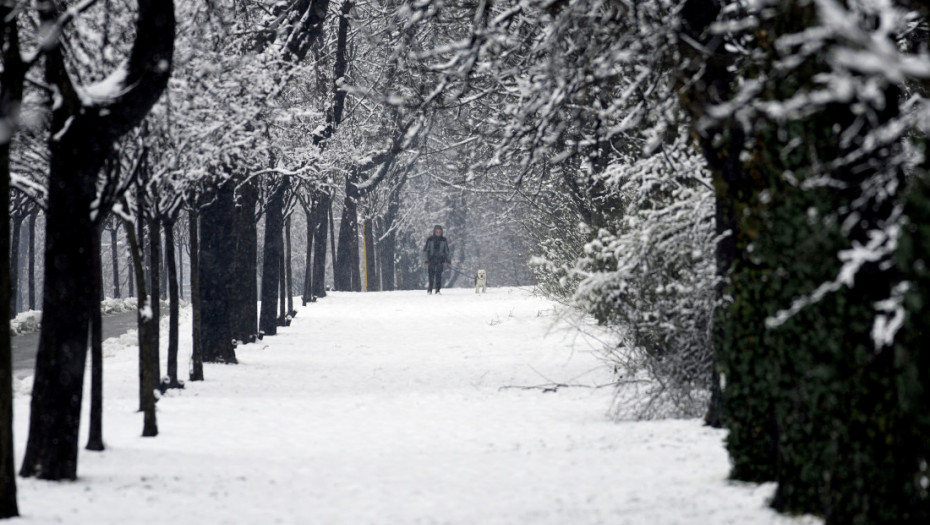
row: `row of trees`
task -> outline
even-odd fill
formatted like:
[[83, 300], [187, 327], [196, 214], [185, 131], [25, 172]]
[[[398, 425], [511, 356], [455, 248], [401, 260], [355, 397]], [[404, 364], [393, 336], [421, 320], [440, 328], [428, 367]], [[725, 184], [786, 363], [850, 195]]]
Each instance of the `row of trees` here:
[[[15, 220], [11, 221], [10, 271], [11, 275], [11, 318], [24, 311], [41, 310], [41, 293], [44, 265], [40, 252], [44, 243], [44, 215], [40, 206], [30, 199], [21, 199], [35, 206], [35, 210], [18, 227]], [[114, 215], [102, 225], [101, 237], [103, 281], [104, 296], [120, 299], [135, 297], [135, 284], [133, 276], [131, 251], [128, 246], [128, 240], [121, 220]], [[189, 264], [181, 262], [182, 258], [189, 260], [189, 240], [187, 234], [187, 214], [182, 214], [176, 228], [175, 250], [178, 254], [179, 283], [186, 288], [181, 289], [181, 299], [185, 300], [186, 289], [189, 285]], [[168, 274], [168, 258], [164, 256], [158, 268], [162, 275]], [[164, 298], [168, 297], [167, 280], [162, 280], [159, 295]], [[17, 203], [12, 202], [10, 218], [15, 219]], [[10, 197], [23, 196], [21, 191], [14, 189]], [[295, 259], [294, 264], [300, 264], [301, 260]], [[162, 241], [163, 256], [166, 247]]]
[[[185, 166], [187, 178], [206, 175], [205, 159], [244, 153], [243, 146], [251, 139], [268, 142], [266, 165], [247, 177], [261, 179], [284, 176], [299, 182], [289, 186], [290, 200], [285, 212], [299, 212], [292, 220], [295, 226], [309, 224], [315, 236], [344, 235], [347, 240], [336, 258], [336, 289], [416, 288], [423, 279], [415, 263], [396, 268], [393, 260], [415, 259], [420, 236], [435, 222], [455, 221], [453, 242], [459, 260], [466, 264], [468, 273], [480, 266], [490, 266], [500, 282], [529, 283], [527, 271], [512, 267], [510, 252], [527, 252], [526, 242], [511, 250], [509, 239], [519, 236], [519, 230], [494, 211], [498, 200], [468, 193], [466, 178], [460, 175], [468, 166], [460, 152], [474, 130], [463, 129], [454, 134], [444, 130], [460, 116], [436, 107], [425, 119], [422, 100], [406, 101], [386, 86], [402, 83], [400, 72], [383, 80], [384, 68], [351, 62], [363, 49], [373, 48], [386, 57], [378, 65], [391, 64], [390, 54], [404, 57], [403, 43], [396, 35], [374, 42], [360, 29], [351, 30], [350, 19], [381, 27], [396, 23], [390, 17], [392, 5], [355, 3], [326, 5], [331, 10], [325, 46], [306, 52], [303, 65], [278, 64], [286, 71], [279, 74], [289, 87], [281, 87], [279, 104], [260, 119], [274, 118], [264, 132], [242, 124], [268, 103], [260, 86], [274, 81], [264, 77], [265, 65], [249, 55], [262, 44], [229, 39], [213, 50], [204, 45], [224, 28], [213, 26], [195, 28], [204, 40], [179, 43], [175, 71], [165, 108], [157, 107], [145, 133], [151, 135], [165, 127], [171, 138], [159, 147], [176, 155], [172, 162]], [[26, 128], [16, 140], [25, 144], [14, 157], [14, 172], [21, 176], [11, 203], [14, 237], [21, 232], [28, 242], [14, 240], [12, 260], [18, 303], [23, 308], [41, 305], [41, 295], [33, 304], [26, 301], [29, 275], [41, 285], [42, 260], [36, 261], [33, 272], [15, 266], [28, 255], [16, 253], [16, 248], [44, 243], [44, 231], [29, 233], [18, 218], [28, 226], [44, 220], [47, 153], [42, 137], [44, 130], [41, 94], [27, 92]], [[343, 123], [341, 135], [331, 123], [316, 129], [317, 120], [340, 119], [346, 103], [334, 99], [331, 117], [322, 98], [336, 96], [329, 67], [318, 65], [324, 61], [336, 62], [341, 55], [347, 100], [365, 99], [378, 103], [382, 115], [362, 114], [361, 106]], [[414, 144], [388, 136], [367, 159], [352, 142], [378, 141], [391, 128], [384, 115], [388, 111], [410, 114], [411, 123], [400, 122], [398, 132], [416, 126], [424, 139]], [[114, 68], [117, 60], [105, 57], [92, 45], [75, 38], [74, 45], [87, 47], [81, 53]], [[138, 137], [116, 147], [123, 152], [122, 170], [131, 169], [133, 152], [140, 142]], [[294, 263], [303, 278], [304, 259], [296, 256], [314, 243], [295, 235]], [[90, 42], [115, 46], [122, 32], [104, 38], [94, 33], [99, 27], [84, 30]], [[372, 283], [363, 282], [361, 269], [366, 268], [361, 252], [373, 254]], [[366, 231], [372, 238], [369, 247], [353, 248], [351, 223], [360, 239]], [[346, 186], [345, 180], [354, 170], [372, 175], [367, 182]], [[198, 93], [223, 93], [223, 100], [240, 100], [237, 107], [226, 107], [215, 98]], [[104, 221], [105, 232], [122, 237], [118, 221]], [[424, 72], [408, 70], [409, 84], [421, 83]], [[346, 10], [345, 34], [339, 38], [339, 10]], [[118, 269], [124, 260], [107, 258], [108, 271]], [[271, 161], [293, 165], [283, 170], [266, 167]], [[218, 144], [200, 142], [212, 133], [223, 140]], [[334, 222], [321, 213], [335, 209]], [[329, 143], [321, 152], [326, 158], [318, 158], [317, 146]], [[346, 201], [346, 189], [360, 193]], [[226, 64], [227, 70], [214, 71], [214, 64]], [[429, 38], [410, 32], [409, 40]], [[502, 246], [496, 239], [501, 233], [508, 239]], [[214, 18], [221, 17], [219, 8], [209, 10]], [[260, 17], [242, 9], [237, 15]], [[398, 237], [406, 240], [398, 254]], [[468, 239], [481, 239], [482, 245], [468, 243]], [[321, 99], [307, 107], [308, 97]], [[127, 274], [120, 281], [132, 286]], [[366, 162], [352, 166], [359, 158]], [[111, 284], [117, 279], [104, 276]], [[318, 213], [306, 214], [312, 207]]]
[[[178, 238], [186, 239], [194, 325], [190, 380], [203, 380], [205, 362], [236, 363], [236, 345], [274, 334], [294, 311], [292, 292], [297, 289], [305, 304], [327, 294], [328, 267], [336, 290], [419, 288], [422, 282], [421, 242], [434, 223], [443, 222], [454, 236], [456, 270], [449, 285], [480, 266], [488, 268], [499, 284], [527, 284], [532, 279], [524, 265], [530, 245], [499, 206], [514, 200], [499, 188], [475, 195], [469, 168], [477, 120], [448, 93], [452, 83], [418, 54], [462, 31], [464, 19], [435, 28], [412, 24], [405, 2], [330, 1], [173, 3], [162, 1], [87, 0], [23, 5], [3, 3], [3, 163], [11, 221], [0, 234], [6, 243], [26, 216], [30, 225], [45, 222], [44, 231], [29, 234], [28, 247], [44, 241], [45, 259], [25, 273], [11, 267], [14, 276], [40, 274], [42, 322], [31, 408], [29, 434], [20, 474], [54, 480], [77, 477], [79, 426], [88, 338], [91, 358], [91, 431], [87, 449], [103, 450], [102, 389], [103, 368], [99, 305], [104, 290], [103, 235], [110, 234], [112, 285], [119, 284], [117, 246], [122, 238], [131, 255], [129, 284], [139, 299], [140, 397], [144, 436], [158, 435], [154, 390], [181, 386], [177, 358], [180, 288]], [[0, 436], [0, 517], [16, 515], [8, 335], [4, 331], [0, 363], [0, 415], [6, 423]], [[166, 294], [170, 310], [166, 378], [162, 380], [159, 334], [160, 298]], [[3, 303], [13, 316], [16, 305], [4, 296]], [[6, 246], [13, 262], [23, 258]]]

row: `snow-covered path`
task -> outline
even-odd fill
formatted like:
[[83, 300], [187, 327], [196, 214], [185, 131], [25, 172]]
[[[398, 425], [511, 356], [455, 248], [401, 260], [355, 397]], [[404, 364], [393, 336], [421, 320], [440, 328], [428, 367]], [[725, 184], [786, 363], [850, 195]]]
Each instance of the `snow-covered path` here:
[[[78, 482], [61, 484], [19, 479], [21, 523], [322, 524], [706, 524], [809, 523], [815, 520], [780, 517], [764, 506], [772, 487], [729, 484], [722, 432], [702, 427], [699, 421], [616, 423], [607, 418], [611, 389], [561, 388], [556, 393], [500, 387], [561, 382], [603, 384], [612, 380], [595, 355], [598, 344], [556, 323], [553, 305], [520, 289], [494, 289], [478, 297], [471, 290], [453, 289], [438, 297], [419, 292], [336, 294], [300, 310], [292, 325], [278, 335], [238, 349], [239, 366], [206, 365], [207, 380], [170, 393], [158, 403], [159, 437], [141, 439], [142, 420], [137, 408], [136, 349], [112, 340], [107, 343], [105, 438], [108, 448], [104, 453], [81, 452]], [[16, 403], [17, 458], [21, 458], [27, 430], [28, 388], [21, 383]], [[188, 364], [189, 343], [185, 343], [181, 363]]]

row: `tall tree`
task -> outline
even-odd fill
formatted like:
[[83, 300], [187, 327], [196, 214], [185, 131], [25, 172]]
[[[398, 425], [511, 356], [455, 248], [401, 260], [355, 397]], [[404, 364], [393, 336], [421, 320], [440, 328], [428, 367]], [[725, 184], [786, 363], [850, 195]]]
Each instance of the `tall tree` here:
[[[0, 325], [0, 424], [0, 480], [0, 518], [19, 516], [16, 494], [13, 429], [12, 354], [9, 323], [5, 320], [9, 318], [10, 273], [8, 265], [0, 265], [0, 317], [4, 320]], [[8, 205], [9, 193], [9, 142], [4, 141], [0, 146], [0, 185], [0, 196], [4, 200], [3, 204]], [[9, 217], [5, 215], [0, 220], [0, 252], [6, 254], [9, 250]], [[7, 79], [3, 78], [2, 93], [0, 118], [8, 119], [10, 115], [7, 99]], [[0, 10], [0, 15], [5, 20], [8, 14], [5, 8]], [[4, 74], [10, 66], [10, 62], [5, 62]], [[7, 30], [5, 22], [3, 29]]]
[[35, 278], [36, 268], [36, 252], [35, 248], [36, 244], [36, 225], [39, 214], [38, 208], [30, 216], [29, 222], [28, 239], [28, 256], [27, 277], [28, 299], [28, 310], [36, 310], [37, 306], [36, 297], [36, 282]]
[[11, 220], [12, 240], [10, 241], [9, 260], [10, 284], [12, 289], [10, 295], [10, 319], [14, 318], [18, 312], [21, 293], [19, 281], [21, 254], [21, 235], [22, 225], [29, 213], [22, 210], [16, 210], [11, 212]]
[[395, 180], [388, 194], [388, 201], [385, 213], [382, 217], [382, 232], [379, 251], [382, 282], [385, 290], [391, 291], [397, 288], [395, 263], [397, 255], [397, 221], [399, 217], [401, 193], [405, 185], [410, 170], [415, 163], [411, 162]]
[[192, 317], [192, 350], [191, 359], [192, 363], [189, 377], [190, 381], [203, 381], [203, 353], [201, 335], [201, 315], [202, 310], [200, 302], [201, 295], [200, 291], [199, 252], [199, 216], [190, 208], [188, 214], [189, 241], [190, 247], [190, 282]]
[[[399, 155], [411, 147], [424, 128], [425, 108], [440, 96], [441, 89], [434, 89], [421, 79], [406, 78], [408, 63], [405, 59], [415, 48], [415, 31], [412, 26], [388, 32], [392, 35], [390, 41], [378, 43], [371, 53], [385, 53], [383, 60], [386, 65], [371, 70], [359, 68], [350, 70], [340, 47], [343, 38], [347, 38], [350, 18], [349, 12], [355, 4], [346, 1], [342, 7], [337, 38], [337, 47], [334, 76], [338, 83], [370, 84], [365, 91], [368, 102], [376, 105], [377, 125], [362, 132], [369, 135], [361, 162], [350, 156], [346, 161], [345, 187], [337, 250], [333, 269], [335, 290], [361, 291], [363, 282], [360, 272], [361, 258], [359, 251], [359, 208], [362, 199], [374, 192], [392, 171], [392, 167]], [[388, 17], [396, 16], [396, 4], [389, 2]], [[402, 85], [408, 82], [417, 89], [407, 89]], [[353, 94], [361, 96], [361, 90], [354, 90]], [[397, 103], [398, 98], [404, 99], [404, 103]], [[384, 16], [381, 12], [372, 16]]]
[[[103, 346], [102, 319], [99, 310], [91, 316], [91, 400], [88, 442], [85, 449], [95, 451], [104, 451], [103, 434]], [[95, 271], [92, 276], [95, 292], [95, 304], [100, 304], [103, 299], [103, 289], [101, 244], [102, 224], [98, 230], [98, 236], [95, 240], [95, 249], [92, 253]]]
[[374, 229], [374, 221], [367, 216], [363, 222], [363, 240], [365, 248], [364, 255], [364, 262], [365, 272], [364, 276], [365, 284], [365, 291], [372, 292], [381, 290], [380, 276], [377, 267], [377, 244], [375, 241], [376, 235]]
[[283, 209], [287, 186], [283, 181], [279, 181], [274, 186], [266, 204], [262, 278], [261, 283], [261, 305], [259, 329], [266, 335], [276, 335], [278, 326], [278, 304], [281, 275], [281, 262], [283, 255]]
[[110, 246], [112, 271], [113, 289], [114, 298], [121, 298], [120, 283], [118, 237], [118, 231], [119, 231], [117, 219], [114, 219], [106, 228], [110, 234]]
[[257, 279], [258, 229], [257, 225], [256, 206], [258, 198], [258, 184], [254, 181], [247, 181], [238, 185], [235, 213], [236, 247], [231, 259], [234, 285], [236, 289], [232, 298], [234, 312], [231, 329], [236, 340], [247, 342], [254, 341], [258, 330], [258, 304]]
[[[2, 209], [9, 210], [10, 188], [10, 141], [17, 125], [19, 106], [22, 100], [26, 70], [20, 54], [17, 18], [14, 13], [18, 6], [3, 2], [0, 6], [0, 42], [2, 46], [3, 68], [0, 72], [0, 126], [3, 130], [3, 135], [0, 139], [0, 196], [3, 200]], [[10, 307], [10, 271], [8, 265], [0, 265], [0, 519], [19, 516], [16, 491], [13, 428], [12, 353], [8, 319], [11, 312], [2, 312]], [[0, 219], [0, 253], [4, 258], [9, 255], [10, 219], [5, 213]]]
[[169, 328], [167, 358], [167, 364], [168, 388], [178, 388], [182, 386], [178, 378], [179, 320], [180, 311], [179, 284], [177, 272], [178, 262], [176, 255], [175, 220], [169, 219], [164, 221], [165, 244], [169, 302]]
[[278, 258], [279, 274], [279, 291], [278, 300], [279, 304], [277, 321], [279, 326], [286, 326], [288, 314], [287, 309], [287, 286], [288, 288], [286, 265], [286, 241], [284, 237], [284, 227], [282, 226], [280, 250], [280, 257]]
[[[126, 231], [131, 253], [138, 286], [138, 301], [137, 314], [138, 320], [140, 411], [144, 413], [142, 437], [153, 437], [158, 435], [157, 418], [155, 408], [155, 391], [158, 385], [158, 377], [156, 370], [158, 357], [157, 336], [153, 330], [153, 325], [159, 321], [153, 314], [151, 307], [151, 299], [158, 296], [152, 288], [153, 281], [145, 279], [143, 265], [144, 254], [141, 245], [131, 222], [126, 221]], [[140, 220], [138, 227], [139, 231], [144, 231]]]
[[316, 225], [314, 221], [310, 206], [305, 204], [304, 207], [306, 227], [306, 237], [305, 241], [306, 245], [305, 266], [304, 277], [302, 289], [302, 305], [305, 306], [312, 301], [313, 294], [312, 289], [313, 248]]
[[177, 256], [177, 267], [178, 275], [179, 293], [178, 297], [181, 301], [185, 301], [184, 286], [185, 278], [183, 257], [186, 250], [185, 245], [184, 236], [183, 221], [180, 225], [175, 225], [180, 227], [176, 230], [177, 234], [176, 236], [177, 242], [176, 250]]
[[285, 260], [285, 276], [287, 299], [287, 316], [293, 317], [295, 313], [293, 299], [293, 273], [292, 264], [291, 241], [291, 219], [292, 211], [287, 216], [285, 223], [284, 237], [285, 241], [284, 262]]
[[[90, 312], [95, 308], [93, 286], [82, 277], [93, 273], [88, 255], [94, 247], [95, 228], [91, 216], [97, 176], [115, 141], [141, 121], [165, 89], [171, 71], [175, 25], [173, 1], [139, 0], [135, 39], [126, 64], [113, 78], [113, 90], [97, 89], [93, 98], [81, 97], [66, 68], [61, 47], [50, 48], [46, 56], [46, 82], [56, 88], [61, 97], [53, 107], [49, 196], [47, 220], [45, 277], [43, 299], [43, 320], [38, 351], [28, 440], [21, 474], [50, 480], [76, 479], [78, 435]], [[51, 3], [46, 3], [41, 13], [42, 23], [49, 28], [56, 21]]]
[[325, 275], [327, 262], [326, 257], [328, 246], [329, 221], [331, 208], [331, 194], [325, 191], [319, 193], [314, 202], [313, 212], [314, 232], [314, 249], [312, 265], [312, 295], [318, 297], [326, 297]]
[[334, 275], [334, 286], [337, 291], [361, 291], [358, 266], [358, 208], [360, 197], [358, 189], [358, 175], [354, 171], [346, 178], [345, 195], [343, 202], [336, 257], [337, 262], [333, 269]]
[[161, 378], [160, 365], [161, 367], [160, 350], [161, 284], [162, 280], [161, 271], [163, 260], [161, 255], [162, 235], [161, 219], [156, 216], [146, 221], [149, 261], [150, 270], [149, 277], [149, 306], [152, 311], [151, 315], [154, 321], [150, 326], [149, 336], [151, 337], [150, 347], [154, 355], [152, 360], [156, 382]]
[[212, 196], [212, 202], [200, 210], [198, 276], [202, 330], [200, 336], [203, 362], [237, 363], [235, 348], [233, 344], [234, 336], [231, 323], [236, 284], [232, 278], [229, 256], [236, 252], [236, 238], [235, 231], [227, 226], [235, 222], [235, 183], [228, 179], [220, 185]]
[[132, 256], [127, 254], [127, 266], [129, 269], [127, 272], [127, 291], [128, 297], [134, 297], [136, 296], [134, 284], [135, 283], [134, 272], [132, 269]]

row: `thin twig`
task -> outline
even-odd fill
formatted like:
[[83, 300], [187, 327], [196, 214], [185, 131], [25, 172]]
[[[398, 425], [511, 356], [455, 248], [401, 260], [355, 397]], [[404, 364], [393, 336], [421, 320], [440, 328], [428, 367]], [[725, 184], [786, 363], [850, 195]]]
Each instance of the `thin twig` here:
[[650, 382], [646, 380], [623, 380], [619, 381], [597, 385], [582, 384], [550, 383], [529, 386], [525, 385], [506, 385], [499, 387], [499, 391], [512, 389], [523, 390], [540, 390], [544, 393], [557, 392], [559, 388], [586, 388], [596, 390], [608, 387], [617, 386], [626, 384], [645, 383]]

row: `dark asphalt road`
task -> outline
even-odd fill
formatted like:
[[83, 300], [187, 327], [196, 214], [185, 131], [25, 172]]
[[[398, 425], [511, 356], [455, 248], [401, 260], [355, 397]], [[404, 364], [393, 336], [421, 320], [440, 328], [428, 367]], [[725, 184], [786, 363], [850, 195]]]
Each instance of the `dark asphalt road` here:
[[[12, 347], [13, 369], [14, 377], [20, 378], [33, 373], [35, 366], [35, 360], [39, 338], [39, 332], [11, 337]], [[137, 329], [136, 311], [129, 312], [103, 317], [103, 339], [120, 336], [131, 329]]]

